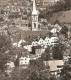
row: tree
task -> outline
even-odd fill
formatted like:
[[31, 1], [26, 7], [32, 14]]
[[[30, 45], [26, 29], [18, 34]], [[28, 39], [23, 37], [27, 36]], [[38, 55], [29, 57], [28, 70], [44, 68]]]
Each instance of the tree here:
[[60, 0], [55, 3], [55, 4], [48, 7], [47, 8], [47, 15], [48, 13], [51, 17], [52, 15], [52, 14], [56, 12], [63, 11], [65, 10], [65, 1], [64, 0]]
[[64, 46], [61, 44], [59, 44], [53, 47], [53, 58], [56, 59], [62, 60], [63, 58], [63, 54]]
[[[47, 8], [47, 12], [50, 16], [54, 13], [56, 12], [69, 10], [71, 9], [71, 0], [60, 0], [55, 3], [55, 4], [48, 7]], [[49, 9], [48, 10], [48, 8], [49, 8]]]
[[50, 80], [48, 79], [49, 75], [48, 71], [45, 69], [45, 65], [44, 65], [42, 60], [40, 59], [36, 60], [34, 60], [30, 61], [30, 65], [27, 67], [29, 68], [23, 69], [20, 67], [16, 67], [12, 73], [10, 79], [8, 80], [12, 79], [10, 80]]
[[30, 73], [29, 80], [49, 80], [49, 73], [47, 69], [46, 71], [46, 68], [44, 64], [42, 59], [38, 59], [36, 60], [32, 60], [30, 63], [30, 68], [29, 66], [30, 70]]
[[61, 72], [61, 76], [59, 76], [63, 79], [60, 80], [70, 80], [71, 78], [71, 64], [65, 64], [63, 67], [63, 68]]
[[9, 53], [10, 53], [11, 46], [11, 42], [9, 37], [5, 35], [0, 35], [0, 70], [4, 70], [5, 66], [5, 64], [6, 64], [10, 57]]
[[41, 55], [41, 59], [44, 61], [48, 61], [50, 58], [50, 54], [49, 56], [50, 50], [49, 46], [48, 48], [46, 48], [45, 52]]
[[53, 6], [54, 12], [56, 12], [64, 10], [64, 5], [66, 4], [62, 1], [57, 1], [55, 5]]
[[65, 10], [70, 10], [71, 8], [71, 0], [64, 0], [65, 4], [64, 8], [65, 6]]
[[62, 26], [61, 32], [65, 37], [66, 39], [68, 36], [68, 29], [65, 25], [63, 28]]

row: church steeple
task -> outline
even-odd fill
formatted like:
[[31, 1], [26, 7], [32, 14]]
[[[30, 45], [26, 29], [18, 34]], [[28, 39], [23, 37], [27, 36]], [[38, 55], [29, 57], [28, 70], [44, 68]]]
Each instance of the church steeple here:
[[33, 0], [33, 9], [32, 14], [35, 15], [36, 14], [37, 15], [38, 14], [36, 9], [36, 5], [35, 0]]
[[33, 0], [33, 4], [32, 17], [32, 31], [37, 31], [38, 29], [38, 13], [36, 8], [36, 4], [35, 0]]

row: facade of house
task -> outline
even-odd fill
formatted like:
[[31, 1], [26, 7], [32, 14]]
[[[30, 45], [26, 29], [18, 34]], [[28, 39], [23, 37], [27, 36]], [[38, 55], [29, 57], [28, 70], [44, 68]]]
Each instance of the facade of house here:
[[49, 66], [49, 70], [51, 74], [57, 75], [57, 73], [61, 72], [62, 67], [63, 69], [64, 61], [62, 60], [50, 60], [48, 61], [44, 61], [45, 65], [45, 66]]
[[32, 46], [38, 46], [38, 45], [42, 47], [46, 46], [50, 46], [53, 45], [58, 44], [59, 38], [55, 36], [50, 38], [48, 37], [44, 38], [46, 39], [41, 38], [37, 41], [33, 41], [32, 44]]
[[10, 76], [11, 76], [11, 72], [13, 71], [15, 67], [14, 62], [10, 61], [5, 64], [6, 68], [5, 72]]
[[30, 58], [28, 57], [23, 57], [23, 56], [19, 58], [19, 66], [23, 68], [27, 68], [29, 64], [30, 60]]
[[40, 46], [36, 46], [34, 47], [35, 51], [35, 56], [38, 58], [40, 58], [42, 54], [42, 52], [43, 54], [45, 50], [46, 49]]

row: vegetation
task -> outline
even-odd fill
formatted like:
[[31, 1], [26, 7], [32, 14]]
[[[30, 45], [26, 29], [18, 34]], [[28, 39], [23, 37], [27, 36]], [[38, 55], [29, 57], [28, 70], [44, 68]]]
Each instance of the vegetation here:
[[9, 56], [10, 53], [11, 47], [11, 42], [9, 37], [5, 35], [0, 35], [0, 70], [4, 70], [5, 66], [5, 65], [9, 59], [10, 58], [10, 54]]
[[71, 78], [71, 64], [67, 63], [69, 64], [65, 64], [62, 70], [61, 74], [60, 78], [61, 76], [61, 80], [70, 80]]
[[70, 10], [71, 8], [71, 0], [61, 0], [57, 1], [53, 6], [50, 6], [48, 12], [56, 12], [61, 11]]

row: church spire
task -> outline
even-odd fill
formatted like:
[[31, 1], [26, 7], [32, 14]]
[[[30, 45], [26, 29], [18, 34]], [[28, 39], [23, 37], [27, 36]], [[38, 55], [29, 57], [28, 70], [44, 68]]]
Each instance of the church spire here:
[[35, 0], [33, 0], [33, 9], [32, 13], [33, 15], [37, 15], [38, 14], [36, 8], [36, 4]]
[[36, 7], [35, 0], [33, 0], [33, 10], [36, 10]]

